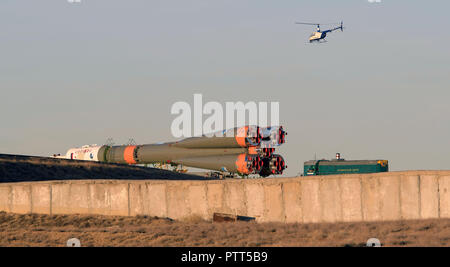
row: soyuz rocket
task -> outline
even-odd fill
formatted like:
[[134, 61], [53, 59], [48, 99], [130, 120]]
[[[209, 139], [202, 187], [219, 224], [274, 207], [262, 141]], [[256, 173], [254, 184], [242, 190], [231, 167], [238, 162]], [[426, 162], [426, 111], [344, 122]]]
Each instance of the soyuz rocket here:
[[287, 166], [282, 156], [274, 153], [276, 148], [284, 143], [287, 134], [281, 126], [271, 127], [245, 126], [235, 128], [206, 136], [187, 138], [179, 141], [159, 144], [129, 145], [110, 146], [106, 145], [99, 146], [92, 145], [69, 149], [64, 158], [74, 160], [82, 160], [135, 165], [140, 164], [150, 164], [159, 163], [185, 166], [244, 175], [258, 174], [263, 177], [282, 174]]

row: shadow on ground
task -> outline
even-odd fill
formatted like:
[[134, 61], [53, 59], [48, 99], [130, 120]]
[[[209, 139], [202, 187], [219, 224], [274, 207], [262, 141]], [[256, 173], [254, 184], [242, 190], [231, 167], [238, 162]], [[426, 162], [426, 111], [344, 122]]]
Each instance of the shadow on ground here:
[[133, 180], [161, 179], [168, 180], [204, 180], [208, 178], [194, 175], [182, 174], [164, 170], [152, 168], [117, 164], [112, 164], [84, 161], [76, 161], [72, 160], [27, 156], [0, 154], [0, 182], [15, 182], [38, 181], [61, 180], [102, 179]]

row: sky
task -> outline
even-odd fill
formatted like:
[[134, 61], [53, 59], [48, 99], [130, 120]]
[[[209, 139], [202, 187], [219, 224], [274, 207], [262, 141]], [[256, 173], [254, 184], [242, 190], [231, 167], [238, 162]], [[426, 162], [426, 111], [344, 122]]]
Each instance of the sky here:
[[[303, 171], [303, 162], [315, 158], [332, 158], [339, 151], [345, 159], [388, 159], [392, 170], [450, 169], [450, 36], [449, 1], [383, 0], [379, 3], [371, 3], [367, 0], [317, 1], [282, 0], [160, 0], [83, 0], [79, 3], [70, 3], [65, 0], [1, 0], [0, 5], [0, 153], [8, 153], [47, 156], [86, 144], [104, 144], [109, 137], [117, 144], [124, 144], [132, 137], [139, 145], [174, 140], [169, 127], [176, 116], [170, 113], [171, 106], [178, 101], [192, 103], [195, 92], [203, 94], [203, 101], [227, 102], [250, 101], [280, 102], [280, 120], [288, 132], [287, 141], [279, 150], [287, 162], [286, 176], [293, 176]], [[344, 20], [345, 32], [329, 34], [327, 43], [311, 45], [306, 42], [315, 26], [295, 25], [296, 21], [328, 23]]]

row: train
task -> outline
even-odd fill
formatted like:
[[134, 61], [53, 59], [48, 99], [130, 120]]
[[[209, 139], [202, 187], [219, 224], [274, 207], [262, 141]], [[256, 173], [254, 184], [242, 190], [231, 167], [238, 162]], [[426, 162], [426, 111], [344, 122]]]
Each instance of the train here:
[[389, 164], [388, 160], [348, 160], [342, 159], [340, 153], [336, 153], [336, 159], [328, 160], [324, 159], [320, 160], [312, 160], [304, 162], [304, 169], [303, 176], [331, 175], [344, 174], [378, 173], [383, 172], [389, 172]]

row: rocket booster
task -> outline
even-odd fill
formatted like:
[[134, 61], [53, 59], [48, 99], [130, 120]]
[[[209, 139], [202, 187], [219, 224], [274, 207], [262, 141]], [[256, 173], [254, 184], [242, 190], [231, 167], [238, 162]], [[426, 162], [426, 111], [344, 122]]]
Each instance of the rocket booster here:
[[175, 162], [187, 166], [206, 169], [217, 170], [225, 172], [237, 173], [246, 174], [254, 174], [258, 173], [262, 170], [263, 164], [263, 159], [259, 155], [241, 154], [235, 155], [230, 155], [219, 156], [203, 157], [191, 157], [184, 159], [175, 160]]
[[270, 175], [281, 174], [286, 167], [284, 160], [280, 155], [273, 154], [276, 147], [284, 143], [286, 133], [281, 126], [275, 127], [261, 128], [257, 126], [245, 126], [217, 133], [211, 136], [193, 137], [174, 142], [159, 144], [137, 145], [107, 146], [108, 145], [99, 146], [93, 145], [69, 150], [66, 155], [67, 159], [96, 161], [109, 163], [134, 164], [169, 163], [191, 167], [249, 175], [250, 174], [259, 174], [264, 177]]

